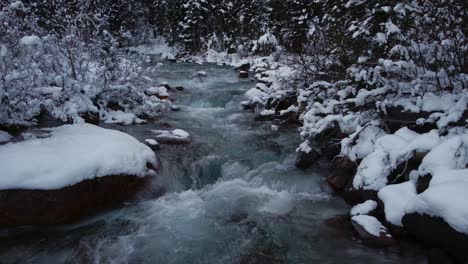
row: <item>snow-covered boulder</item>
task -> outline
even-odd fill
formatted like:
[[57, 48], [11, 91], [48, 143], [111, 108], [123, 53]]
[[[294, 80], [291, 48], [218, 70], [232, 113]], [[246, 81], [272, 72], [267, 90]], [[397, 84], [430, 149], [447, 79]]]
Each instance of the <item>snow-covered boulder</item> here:
[[155, 135], [155, 141], [156, 139], [159, 143], [166, 144], [189, 144], [191, 140], [191, 137], [189, 133], [183, 130], [179, 129], [176, 129], [171, 131], [167, 130], [152, 130], [152, 131]]
[[3, 131], [0, 130], [0, 144], [5, 143], [9, 141], [14, 137], [7, 132]]
[[191, 76], [196, 77], [207, 77], [207, 72], [205, 71], [199, 71], [195, 73]]
[[117, 111], [108, 111], [108, 112], [104, 114], [103, 119], [104, 123], [109, 124], [119, 124], [124, 125], [141, 124], [146, 122], [145, 120], [138, 118], [134, 113], [128, 112], [124, 112], [119, 110]]
[[154, 170], [157, 166], [156, 156], [151, 149], [131, 136], [121, 132], [102, 128], [88, 124], [80, 125], [67, 125], [46, 130], [50, 133], [47, 138], [36, 138], [0, 146], [0, 226], [39, 225], [64, 224], [101, 211], [122, 205], [127, 200], [144, 187], [150, 178], [156, 174]]
[[160, 143], [153, 139], [145, 139], [145, 143], [152, 149], [155, 150], [159, 150], [160, 148]]
[[402, 223], [409, 234], [431, 247], [440, 248], [446, 251], [460, 263], [466, 263], [468, 259], [468, 208], [467, 204], [468, 198], [468, 184], [454, 181], [434, 186], [410, 200], [404, 209], [405, 214], [402, 218]]
[[168, 90], [166, 87], [162, 86], [158, 87], [153, 87], [146, 89], [145, 93], [148, 95], [152, 95], [157, 96], [160, 100], [167, 99], [169, 96]]
[[374, 217], [366, 215], [357, 215], [350, 218], [354, 229], [357, 233], [364, 243], [375, 246], [390, 246], [395, 244], [395, 241], [384, 226]]

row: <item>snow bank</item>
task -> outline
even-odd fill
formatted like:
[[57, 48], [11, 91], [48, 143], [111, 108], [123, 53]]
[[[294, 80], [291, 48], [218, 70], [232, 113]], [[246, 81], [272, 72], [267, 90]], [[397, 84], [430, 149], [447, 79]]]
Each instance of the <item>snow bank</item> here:
[[4, 143], [9, 141], [14, 137], [12, 136], [8, 133], [4, 131], [0, 131], [0, 143]]
[[66, 125], [61, 127], [49, 129], [51, 135], [47, 138], [29, 140], [5, 145], [0, 147], [0, 168], [2, 168], [2, 175], [0, 179], [0, 189], [41, 189], [46, 190], [63, 188], [88, 179], [113, 175], [133, 175], [142, 177], [155, 173], [147, 168], [147, 163], [151, 163], [156, 167], [157, 163], [155, 155], [151, 149], [131, 136], [121, 132], [102, 128], [88, 124]]
[[22, 45], [26, 46], [30, 46], [37, 45], [41, 43], [41, 39], [39, 37], [32, 35], [30, 36], [25, 36], [20, 39], [19, 43]]

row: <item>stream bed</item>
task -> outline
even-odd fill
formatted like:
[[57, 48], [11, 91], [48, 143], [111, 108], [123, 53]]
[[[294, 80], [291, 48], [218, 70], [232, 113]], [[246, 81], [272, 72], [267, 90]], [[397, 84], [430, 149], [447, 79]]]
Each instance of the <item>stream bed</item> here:
[[[252, 113], [241, 109], [239, 103], [245, 99], [242, 94], [255, 84], [249, 80], [240, 80], [232, 68], [225, 66], [178, 63], [164, 65], [151, 77], [160, 82], [166, 81], [172, 86], [180, 85], [186, 87], [185, 91], [171, 92], [181, 107], [181, 111], [165, 113], [157, 122], [130, 126], [107, 126], [130, 134], [142, 141], [152, 137], [151, 129], [181, 128], [192, 135], [191, 145], [163, 145], [157, 153], [161, 161], [161, 173], [156, 186], [166, 191], [162, 197], [148, 198], [120, 209], [111, 211], [70, 226], [43, 228], [27, 228], [0, 230], [0, 263], [158, 263], [162, 264], [229, 263], [426, 263], [423, 250], [411, 243], [403, 242], [397, 247], [383, 249], [367, 247], [357, 240], [347, 228], [337, 231], [324, 223], [327, 219], [348, 213], [349, 208], [340, 197], [333, 194], [324, 181], [325, 169], [315, 168], [305, 171], [296, 169], [294, 165], [294, 153], [299, 141], [297, 128], [282, 128], [278, 131], [272, 131], [270, 122], [255, 122]], [[193, 74], [202, 70], [207, 72], [207, 77], [193, 77]]]

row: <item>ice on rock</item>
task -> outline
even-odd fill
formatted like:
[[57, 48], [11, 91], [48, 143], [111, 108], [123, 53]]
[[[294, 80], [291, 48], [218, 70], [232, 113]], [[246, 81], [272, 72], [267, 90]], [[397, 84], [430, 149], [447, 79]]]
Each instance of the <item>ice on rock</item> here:
[[48, 129], [50, 136], [46, 138], [39, 138], [0, 146], [0, 166], [2, 170], [2, 177], [0, 177], [0, 190], [11, 189], [39, 189], [44, 190], [57, 189], [72, 185], [84, 180], [113, 175], [147, 176], [155, 173], [147, 168], [147, 162], [157, 167], [156, 157], [152, 150], [131, 136], [122, 132], [98, 127], [90, 124], [82, 124], [80, 125], [69, 125]]

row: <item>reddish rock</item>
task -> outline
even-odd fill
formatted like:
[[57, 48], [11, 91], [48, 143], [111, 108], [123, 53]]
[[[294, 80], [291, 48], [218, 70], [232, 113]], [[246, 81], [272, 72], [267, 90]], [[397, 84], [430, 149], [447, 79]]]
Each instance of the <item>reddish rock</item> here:
[[239, 74], [239, 78], [248, 78], [249, 77], [249, 73], [245, 71], [240, 71]]
[[333, 160], [332, 168], [333, 170], [331, 174], [327, 177], [327, 181], [330, 185], [335, 191], [342, 191], [348, 183], [353, 177], [356, 173], [357, 168], [357, 164], [346, 157], [340, 156]]
[[239, 71], [243, 71], [247, 72], [249, 71], [251, 66], [250, 63], [246, 62], [248, 63], [245, 63], [237, 67], [235, 67], [235, 70]]
[[350, 216], [346, 214], [347, 215], [339, 215], [326, 219], [323, 223], [331, 229], [332, 229], [333, 236], [336, 238], [351, 238], [353, 233], [352, 232], [353, 228], [351, 224], [350, 217]]
[[99, 125], [100, 121], [100, 117], [98, 112], [86, 112], [84, 113], [80, 113], [79, 115], [84, 119], [86, 123], [94, 124], [95, 125]]
[[454, 229], [440, 217], [433, 217], [428, 215], [415, 213], [403, 215], [402, 222], [406, 230], [411, 236], [432, 248], [439, 248], [445, 251], [454, 259], [456, 263], [468, 263], [468, 235], [459, 232]]
[[342, 194], [342, 195], [344, 199], [348, 204], [353, 206], [364, 202], [368, 200], [371, 200], [378, 201], [377, 191], [374, 190], [356, 189], [352, 186], [352, 180], [350, 180], [344, 190]]
[[306, 169], [310, 167], [316, 163], [319, 159], [320, 158], [320, 154], [316, 151], [313, 149], [307, 153], [302, 151], [298, 151], [296, 155], [296, 157], [295, 166], [301, 169]]
[[166, 100], [170, 97], [169, 96], [165, 96], [157, 95], [157, 97], [161, 100]]
[[28, 225], [58, 225], [70, 223], [103, 211], [123, 206], [124, 202], [132, 198], [140, 191], [144, 190], [149, 184], [151, 177], [139, 177], [124, 175], [113, 175], [89, 180], [85, 180], [74, 185], [54, 190], [32, 190], [22, 189], [0, 190], [0, 226], [5, 227], [10, 227]]

